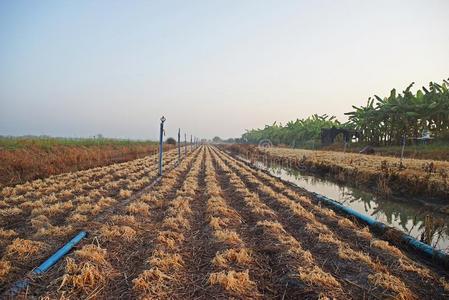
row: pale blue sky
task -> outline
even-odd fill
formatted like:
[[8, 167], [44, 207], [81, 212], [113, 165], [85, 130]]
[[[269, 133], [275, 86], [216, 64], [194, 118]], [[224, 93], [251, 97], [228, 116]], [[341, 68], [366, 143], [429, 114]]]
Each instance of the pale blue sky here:
[[167, 117], [167, 135], [175, 136], [177, 128], [181, 127], [198, 136], [210, 138], [216, 135], [224, 137], [239, 136], [246, 128], [261, 127], [276, 120], [282, 122], [316, 113], [334, 115], [344, 120], [343, 113], [351, 110], [351, 105], [361, 105], [372, 94], [386, 95], [393, 86], [401, 90], [414, 80], [418, 86], [449, 77], [449, 1], [397, 1], [95, 1], [34, 1], [0, 0], [0, 135], [43, 134], [62, 136], [89, 136], [99, 133], [110, 137], [157, 138], [158, 118], [163, 114]]

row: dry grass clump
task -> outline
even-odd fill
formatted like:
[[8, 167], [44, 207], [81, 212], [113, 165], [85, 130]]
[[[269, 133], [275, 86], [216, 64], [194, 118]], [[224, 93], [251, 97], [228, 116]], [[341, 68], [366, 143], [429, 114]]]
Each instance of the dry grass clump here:
[[32, 210], [36, 208], [42, 208], [44, 207], [44, 203], [42, 200], [38, 200], [36, 201], [26, 201], [20, 204], [19, 207], [23, 210]]
[[368, 276], [368, 280], [373, 284], [386, 290], [392, 291], [395, 293], [394, 298], [397, 299], [417, 299], [414, 295], [405, 285], [401, 280], [394, 276], [386, 273], [380, 273], [380, 272]]
[[72, 210], [73, 206], [73, 205], [71, 201], [68, 201], [64, 202], [59, 202], [54, 204], [50, 206], [45, 206], [41, 208], [36, 208], [31, 211], [32, 216], [41, 215], [45, 215], [50, 217], [55, 215], [62, 214], [66, 211]]
[[85, 203], [84, 204], [78, 205], [76, 209], [75, 210], [76, 213], [87, 214], [93, 215], [93, 216], [98, 214], [102, 209], [99, 205], [95, 204], [91, 204]]
[[119, 193], [120, 198], [125, 199], [131, 197], [132, 193], [132, 191], [124, 189], [121, 189]]
[[0, 282], [2, 282], [6, 277], [11, 269], [11, 263], [8, 261], [2, 259], [1, 261], [0, 259]]
[[59, 193], [59, 197], [60, 196], [63, 198], [68, 198], [73, 196], [73, 194], [72, 190], [68, 189], [70, 190], [64, 190]]
[[306, 223], [305, 229], [307, 232], [312, 233], [318, 234], [321, 233], [328, 234], [332, 234], [327, 226], [324, 224], [316, 222]]
[[243, 242], [239, 236], [235, 231], [231, 231], [231, 230], [226, 229], [224, 230], [218, 230], [214, 231], [214, 236], [217, 241], [223, 243], [230, 245], [235, 245], [242, 244]]
[[127, 209], [129, 213], [144, 216], [148, 216], [150, 208], [149, 205], [142, 201], [137, 201], [128, 205]]
[[14, 208], [10, 208], [0, 209], [0, 216], [4, 217], [5, 218], [13, 217], [21, 214], [22, 212], [22, 210], [21, 209], [17, 207], [12, 207]]
[[174, 253], [168, 253], [161, 250], [158, 250], [153, 253], [152, 257], [148, 260], [149, 263], [156, 267], [165, 272], [169, 271], [171, 269], [176, 269], [181, 267], [185, 264], [180, 254]]
[[[136, 278], [132, 281], [134, 290], [139, 293], [147, 293], [156, 292], [166, 279], [167, 280], [172, 278], [161, 271], [155, 267], [144, 271]], [[160, 295], [159, 293], [156, 294]]]
[[165, 246], [169, 249], [173, 249], [178, 245], [184, 241], [185, 239], [184, 235], [181, 233], [170, 231], [160, 231], [156, 240], [156, 241]]
[[162, 208], [164, 204], [164, 201], [158, 197], [155, 193], [149, 193], [144, 195], [139, 199], [144, 202], [158, 208]]
[[3, 209], [9, 207], [8, 201], [7, 203], [5, 200], [0, 200], [0, 209]]
[[54, 226], [49, 224], [48, 226], [40, 228], [36, 231], [35, 236], [36, 237], [46, 237], [51, 236], [62, 237], [67, 235], [73, 232], [74, 228], [70, 225], [64, 226]]
[[229, 220], [233, 220], [233, 222], [240, 224], [241, 222], [241, 218], [239, 214], [233, 209], [228, 207], [224, 199], [220, 197], [213, 197], [208, 200], [207, 208], [207, 212], [212, 215], [215, 216], [220, 216], [224, 218], [228, 218]]
[[317, 266], [310, 267], [312, 268], [307, 268], [299, 267], [298, 274], [299, 272], [299, 278], [306, 283], [310, 285], [314, 285], [325, 286], [333, 288], [341, 288], [340, 284], [332, 275], [328, 273], [323, 271], [322, 269]]
[[103, 287], [109, 279], [117, 274], [106, 258], [107, 253], [105, 249], [103, 249], [98, 246], [90, 244], [83, 247], [82, 249], [75, 251], [75, 259], [68, 257], [66, 261], [65, 273], [61, 279], [60, 289], [64, 287], [68, 287], [77, 292], [88, 294], [94, 290]]
[[107, 225], [105, 225], [100, 228], [100, 236], [104, 239], [110, 241], [112, 241], [118, 238], [122, 238], [126, 241], [130, 241], [135, 240], [135, 239], [137, 235], [136, 231], [132, 228], [128, 226], [123, 226], [111, 225], [113, 226]]
[[257, 195], [246, 190], [243, 190], [242, 195], [243, 193], [245, 204], [249, 206], [253, 211], [255, 213], [258, 215], [263, 216], [270, 218], [275, 218], [277, 214], [266, 205], [259, 200]]
[[30, 220], [32, 227], [36, 230], [46, 227], [50, 226], [51, 225], [49, 219], [44, 215], [39, 215], [35, 217]]
[[[407, 272], [411, 272], [416, 273], [425, 278], [430, 278], [432, 277], [431, 273], [429, 269], [426, 269], [416, 265], [415, 263], [407, 260], [408, 259], [399, 258], [399, 265], [401, 269]], [[449, 292], [449, 288], [447, 291]]]
[[336, 245], [340, 245], [341, 243], [340, 241], [336, 239], [332, 233], [319, 233], [318, 237], [318, 241], [324, 243], [326, 243]]
[[262, 206], [249, 204], [250, 207], [253, 206], [253, 209], [256, 214], [270, 218], [274, 218], [276, 217], [276, 213], [272, 210], [264, 205]]
[[362, 238], [366, 240], [370, 240], [372, 239], [372, 235], [368, 227], [367, 226], [359, 230], [357, 230], [355, 231], [357, 236]]
[[17, 238], [6, 248], [6, 252], [8, 256], [17, 258], [20, 260], [22, 260], [29, 257], [37, 254], [43, 250], [46, 246], [46, 244], [42, 242], [27, 240], [19, 238]]
[[106, 257], [107, 253], [106, 249], [101, 248], [96, 245], [90, 244], [84, 246], [79, 250], [75, 251], [75, 253], [76, 257], [82, 259], [91, 261], [98, 264], [107, 264], [107, 262]]
[[211, 273], [208, 280], [210, 284], [215, 285], [219, 285], [224, 289], [228, 291], [232, 291], [238, 293], [247, 293], [252, 291], [256, 288], [256, 284], [250, 279], [249, 274], [249, 270], [245, 270], [244, 272], [237, 272], [232, 270], [230, 271], [223, 271], [219, 272]]
[[136, 224], [136, 220], [134, 216], [132, 215], [113, 215], [111, 218], [111, 220], [114, 224], [119, 225], [134, 225]]
[[164, 229], [172, 230], [175, 231], [179, 231], [186, 230], [190, 229], [190, 225], [188, 219], [184, 218], [181, 214], [178, 215], [174, 217], [169, 217], [165, 218], [162, 225]]
[[5, 187], [0, 191], [1, 195], [3, 195], [5, 197], [9, 197], [13, 195], [15, 191], [13, 187], [7, 187], [9, 186]]
[[391, 245], [386, 241], [382, 240], [375, 239], [370, 242], [371, 247], [373, 247], [384, 250], [390, 252], [396, 256], [399, 257], [403, 257], [403, 255], [401, 251], [398, 248]]
[[66, 219], [70, 222], [77, 223], [82, 223], [87, 222], [88, 219], [87, 216], [79, 213], [75, 213]]
[[219, 251], [213, 259], [212, 262], [215, 266], [225, 268], [230, 266], [230, 263], [235, 263], [239, 265], [247, 265], [251, 263], [253, 261], [250, 250], [246, 248], [242, 248], [238, 249], [230, 249], [220, 252]]
[[193, 200], [189, 197], [177, 197], [176, 199], [170, 202], [170, 207], [168, 211], [167, 212], [168, 215], [175, 215], [181, 212], [185, 214], [189, 214], [192, 212], [190, 206], [190, 201]]
[[117, 202], [116, 200], [109, 197], [101, 197], [99, 201], [96, 203], [101, 207], [108, 207], [112, 205]]
[[214, 230], [220, 230], [228, 225], [226, 221], [221, 218], [217, 217], [215, 217], [211, 216], [209, 219], [209, 226]]
[[448, 293], [449, 291], [449, 284], [444, 277], [441, 277], [439, 280], [439, 282], [443, 287], [446, 293]]
[[14, 230], [10, 229], [6, 230], [2, 228], [0, 228], [0, 243], [4, 240], [11, 239], [17, 236], [18, 235]]
[[375, 268], [376, 267], [369, 256], [366, 254], [360, 251], [356, 251], [351, 248], [347, 245], [341, 244], [338, 249], [338, 256], [343, 259], [348, 260], [355, 261], [359, 261], [364, 263], [373, 268]]
[[328, 208], [321, 208], [320, 212], [324, 215], [330, 218], [334, 218], [336, 217], [336, 213], [332, 210]]
[[255, 224], [258, 226], [261, 226], [273, 229], [273, 230], [278, 231], [284, 233], [285, 233], [285, 231], [283, 227], [279, 222], [274, 221], [262, 220], [264, 221], [259, 221]]
[[104, 285], [107, 277], [103, 274], [101, 269], [97, 266], [93, 264], [88, 262], [84, 262], [79, 264], [76, 263], [75, 260], [70, 257], [66, 259], [66, 266], [65, 270], [66, 274], [62, 278], [61, 283], [59, 289], [69, 285], [72, 289], [76, 289], [87, 294], [89, 291], [99, 286], [100, 285]]
[[92, 201], [93, 200], [89, 198], [91, 197], [85, 196], [77, 196], [75, 200], [76, 203], [80, 204], [84, 203], [88, 203]]
[[342, 218], [338, 221], [338, 225], [342, 227], [347, 228], [353, 229], [356, 228], [356, 227], [352, 221], [347, 218]]

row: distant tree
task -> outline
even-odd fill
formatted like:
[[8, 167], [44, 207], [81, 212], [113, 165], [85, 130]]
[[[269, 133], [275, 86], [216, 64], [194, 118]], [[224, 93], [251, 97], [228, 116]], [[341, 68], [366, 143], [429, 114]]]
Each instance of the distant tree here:
[[170, 137], [168, 139], [167, 137], [166, 144], [172, 145], [176, 145], [176, 140], [174, 138]]
[[212, 141], [216, 143], [223, 141], [222, 140], [220, 137], [216, 136], [215, 136]]

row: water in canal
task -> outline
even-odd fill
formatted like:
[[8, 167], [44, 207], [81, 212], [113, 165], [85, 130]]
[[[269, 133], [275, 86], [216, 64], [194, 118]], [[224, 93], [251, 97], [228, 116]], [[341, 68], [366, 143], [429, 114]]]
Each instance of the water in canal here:
[[388, 199], [377, 195], [369, 191], [354, 187], [340, 184], [325, 178], [319, 177], [312, 174], [276, 164], [258, 161], [254, 164], [260, 168], [267, 170], [272, 174], [285, 180], [293, 183], [309, 191], [318, 193], [328, 197], [384, 223], [401, 230], [420, 240], [425, 228], [425, 224], [426, 216], [431, 216], [436, 229], [432, 233], [432, 246], [449, 253], [449, 216], [433, 211], [416, 201], [392, 197]]

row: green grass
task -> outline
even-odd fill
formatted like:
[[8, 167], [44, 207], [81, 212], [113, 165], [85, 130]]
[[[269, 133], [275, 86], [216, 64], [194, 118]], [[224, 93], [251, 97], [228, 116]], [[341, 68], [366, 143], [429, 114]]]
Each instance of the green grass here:
[[144, 140], [130, 140], [124, 139], [102, 138], [62, 138], [58, 137], [36, 136], [8, 137], [0, 136], [0, 149], [13, 150], [33, 146], [48, 150], [55, 146], [70, 146], [77, 147], [81, 146], [85, 147], [112, 146], [124, 146], [147, 145], [158, 144], [154, 141]]

